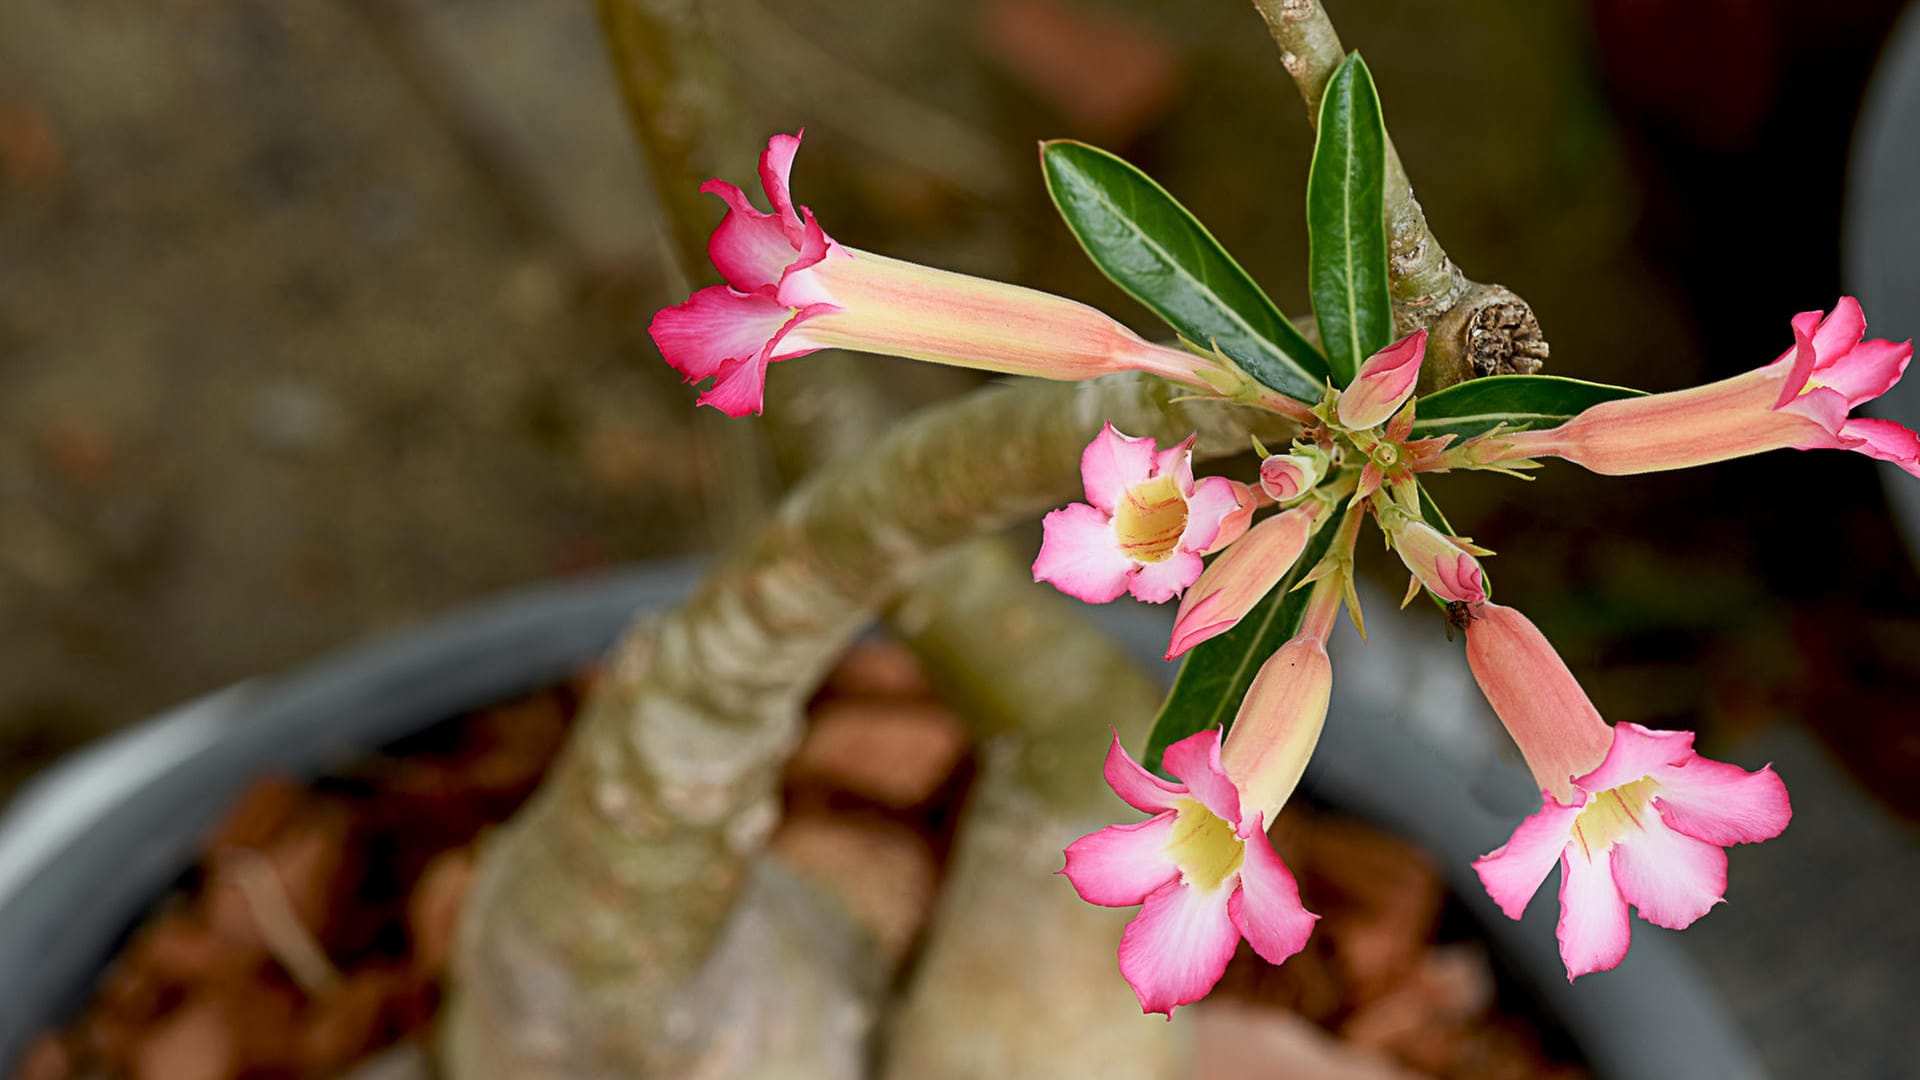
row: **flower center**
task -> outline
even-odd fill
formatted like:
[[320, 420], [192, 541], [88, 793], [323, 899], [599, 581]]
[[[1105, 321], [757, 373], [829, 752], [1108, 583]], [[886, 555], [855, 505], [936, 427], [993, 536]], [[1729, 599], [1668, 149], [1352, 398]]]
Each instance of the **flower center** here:
[[1172, 476], [1162, 476], [1133, 485], [1115, 508], [1114, 525], [1120, 548], [1130, 558], [1141, 563], [1158, 563], [1172, 555], [1187, 525], [1188, 513], [1187, 504]]
[[1179, 804], [1172, 840], [1168, 842], [1167, 851], [1181, 870], [1184, 881], [1189, 885], [1209, 891], [1219, 888], [1228, 877], [1239, 870], [1244, 856], [1244, 846], [1231, 825], [1196, 800], [1186, 799]]
[[1605, 852], [1620, 839], [1643, 828], [1642, 821], [1644, 815], [1654, 812], [1649, 805], [1657, 790], [1658, 784], [1649, 777], [1599, 792], [1575, 819], [1573, 833], [1589, 857]]
[[1372, 459], [1381, 469], [1392, 469], [1398, 462], [1401, 455], [1397, 446], [1388, 442], [1380, 442], [1373, 450], [1371, 454]]

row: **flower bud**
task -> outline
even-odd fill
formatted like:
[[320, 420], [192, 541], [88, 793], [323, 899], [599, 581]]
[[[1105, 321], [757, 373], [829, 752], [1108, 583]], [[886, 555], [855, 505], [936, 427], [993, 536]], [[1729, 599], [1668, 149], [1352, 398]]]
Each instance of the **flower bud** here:
[[1424, 354], [1427, 335], [1425, 330], [1419, 330], [1375, 353], [1362, 364], [1352, 383], [1341, 392], [1336, 408], [1339, 423], [1347, 429], [1356, 431], [1372, 428], [1388, 420], [1414, 392]]
[[1260, 465], [1260, 485], [1265, 493], [1279, 503], [1284, 504], [1310, 491], [1324, 476], [1328, 463], [1326, 455], [1316, 449], [1310, 453], [1297, 452], [1266, 457]]
[[1311, 505], [1279, 513], [1248, 532], [1238, 543], [1215, 559], [1183, 596], [1167, 653], [1168, 660], [1181, 655], [1199, 643], [1229, 630], [1265, 597], [1299, 558], [1311, 535], [1319, 506]]
[[1475, 557], [1452, 540], [1424, 522], [1398, 511], [1387, 515], [1382, 524], [1388, 530], [1394, 548], [1406, 566], [1426, 588], [1445, 601], [1481, 604], [1487, 601], [1483, 571]]
[[1271, 822], [1295, 789], [1318, 742], [1328, 710], [1332, 679], [1331, 664], [1323, 641], [1310, 633], [1288, 641], [1266, 661], [1252, 682], [1222, 749], [1222, 765], [1241, 793], [1243, 815], [1257, 814]]

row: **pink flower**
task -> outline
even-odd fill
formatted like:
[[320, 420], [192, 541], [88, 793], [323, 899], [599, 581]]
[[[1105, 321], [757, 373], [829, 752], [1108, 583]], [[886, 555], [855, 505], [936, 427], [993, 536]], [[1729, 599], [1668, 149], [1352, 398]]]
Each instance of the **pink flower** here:
[[1544, 808], [1523, 821], [1506, 844], [1473, 864], [1490, 896], [1509, 917], [1518, 919], [1556, 861], [1561, 867], [1559, 943], [1569, 979], [1618, 966], [1630, 946], [1629, 902], [1643, 919], [1669, 929], [1684, 929], [1723, 900], [1727, 882], [1726, 845], [1764, 841], [1779, 834], [1791, 820], [1791, 808], [1784, 784], [1769, 766], [1753, 773], [1699, 756], [1692, 748], [1693, 732], [1649, 730], [1633, 723], [1615, 725], [1611, 747], [1600, 767], [1573, 780], [1574, 799], [1567, 804], [1544, 792]]
[[659, 311], [649, 330], [667, 362], [690, 382], [714, 381], [698, 400], [735, 417], [761, 411], [767, 365], [831, 346], [992, 371], [1071, 381], [1129, 369], [1152, 372], [1206, 390], [1209, 385], [1195, 373], [1213, 365], [1182, 350], [1153, 345], [1092, 307], [1050, 294], [918, 265], [844, 247], [825, 234], [808, 209], [792, 202], [788, 178], [801, 136], [776, 134], [760, 160], [760, 182], [775, 212], [758, 211], [737, 186], [714, 178], [701, 187], [725, 201], [729, 209], [712, 236], [708, 254], [728, 284], [699, 290], [684, 304]]
[[1234, 482], [1221, 478], [1194, 479], [1191, 462], [1192, 439], [1158, 453], [1153, 439], [1126, 437], [1108, 424], [1085, 448], [1080, 466], [1088, 503], [1074, 503], [1048, 514], [1043, 522], [1044, 542], [1033, 566], [1034, 580], [1051, 582], [1064, 593], [1091, 603], [1106, 603], [1127, 592], [1144, 602], [1161, 603], [1175, 596], [1201, 576], [1203, 554], [1215, 549], [1223, 538], [1223, 524], [1239, 508], [1243, 497]]
[[1204, 641], [1230, 630], [1275, 586], [1299, 558], [1312, 534], [1322, 506], [1313, 502], [1268, 518], [1214, 560], [1182, 598], [1166, 657], [1171, 660]]
[[1389, 419], [1413, 393], [1424, 356], [1427, 333], [1423, 328], [1387, 346], [1367, 359], [1360, 367], [1353, 381], [1340, 393], [1335, 412], [1341, 426], [1353, 431], [1373, 428]]
[[1222, 766], [1220, 732], [1206, 730], [1171, 745], [1164, 755], [1165, 766], [1181, 783], [1164, 781], [1140, 767], [1115, 740], [1106, 757], [1105, 779], [1124, 802], [1153, 816], [1144, 822], [1111, 826], [1079, 839], [1067, 848], [1064, 873], [1083, 900], [1105, 907], [1142, 906], [1123, 934], [1119, 950], [1119, 968], [1146, 1011], [1171, 1015], [1174, 1008], [1202, 999], [1221, 977], [1242, 936], [1267, 961], [1278, 964], [1303, 949], [1317, 916], [1303, 909], [1294, 879], [1270, 845], [1261, 813], [1243, 813], [1240, 794]]
[[1629, 947], [1628, 903], [1648, 922], [1676, 930], [1689, 925], [1722, 899], [1726, 885], [1726, 845], [1771, 839], [1785, 828], [1792, 814], [1784, 785], [1769, 767], [1753, 773], [1696, 755], [1691, 732], [1655, 732], [1630, 722], [1609, 728], [1561, 660], [1534, 625], [1516, 611], [1489, 603], [1480, 606], [1467, 629], [1468, 658], [1476, 679], [1520, 749], [1542, 790], [1543, 808], [1521, 823], [1508, 843], [1473, 864], [1489, 894], [1508, 916], [1517, 919], [1557, 860], [1562, 870], [1558, 937], [1569, 978], [1616, 967]]
[[1897, 383], [1912, 357], [1912, 341], [1863, 340], [1867, 324], [1856, 299], [1842, 296], [1831, 316], [1806, 311], [1792, 319], [1795, 346], [1769, 365], [1743, 375], [1686, 390], [1611, 401], [1590, 408], [1559, 427], [1504, 436], [1503, 458], [1561, 456], [1597, 473], [1620, 475], [1689, 467], [1776, 449], [1846, 448], [1892, 463], [1920, 477], [1920, 436], [1893, 421], [1849, 417], [1850, 410], [1881, 395]]

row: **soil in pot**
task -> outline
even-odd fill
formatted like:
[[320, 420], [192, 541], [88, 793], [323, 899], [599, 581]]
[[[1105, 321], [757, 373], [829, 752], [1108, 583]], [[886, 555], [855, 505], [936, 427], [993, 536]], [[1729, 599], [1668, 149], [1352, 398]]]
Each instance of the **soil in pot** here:
[[[476, 842], [528, 798], [558, 750], [592, 675], [435, 726], [348, 772], [304, 784], [269, 779], [254, 786], [208, 839], [203, 857], [127, 940], [81, 1017], [35, 1043], [17, 1080], [224, 1080], [334, 1076], [385, 1047], [423, 1034], [432, 1021]], [[1579, 1078], [1586, 1075], [1566, 1039], [1500, 971], [1430, 864], [1413, 848], [1334, 811], [1307, 806], [1285, 814], [1273, 837], [1321, 921], [1306, 951], [1275, 969], [1242, 950], [1203, 1014], [1218, 1036], [1203, 1039], [1196, 1075], [1224, 1078], [1291, 1075]], [[833, 879], [862, 906], [863, 921], [904, 946], [919, 934], [934, 900], [973, 765], [959, 719], [935, 699], [909, 653], [877, 641], [856, 647], [810, 704], [808, 733], [786, 776], [787, 817], [772, 843], [800, 872]]]

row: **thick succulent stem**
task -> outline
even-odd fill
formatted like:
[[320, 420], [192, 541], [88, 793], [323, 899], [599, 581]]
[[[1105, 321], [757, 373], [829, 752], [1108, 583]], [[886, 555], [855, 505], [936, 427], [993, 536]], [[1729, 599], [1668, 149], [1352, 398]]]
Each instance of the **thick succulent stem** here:
[[[1484, 375], [1537, 372], [1548, 357], [1548, 344], [1529, 305], [1505, 287], [1474, 282], [1445, 253], [1430, 229], [1397, 151], [1389, 138], [1386, 158], [1385, 211], [1389, 245], [1390, 281], [1397, 333], [1404, 334], [1426, 327], [1431, 332], [1419, 390], [1423, 393]], [[1316, 123], [1325, 85], [1346, 54], [1321, 0], [1252, 0], [1281, 51], [1281, 61], [1305, 100], [1310, 121]]]
[[739, 1032], [715, 1029], [684, 997], [722, 933], [753, 856], [776, 817], [777, 774], [795, 739], [802, 702], [857, 632], [954, 543], [1035, 515], [1078, 491], [1078, 452], [1103, 421], [1171, 443], [1197, 430], [1202, 457], [1240, 452], [1256, 429], [1284, 441], [1286, 426], [1268, 413], [1214, 403], [1165, 403], [1173, 388], [1151, 377], [1121, 374], [1083, 384], [1005, 384], [926, 413], [815, 475], [713, 572], [688, 604], [619, 648], [561, 762], [532, 804], [492, 844], [468, 903], [448, 1039], [458, 1077], [595, 1077], [636, 1069], [668, 1076], [712, 1055], [716, 1040]]
[[1116, 728], [1131, 743], [1143, 736], [1159, 696], [1159, 688], [1059, 594], [1025, 579], [1024, 565], [999, 544], [972, 544], [945, 562], [928, 581], [944, 587], [948, 599], [923, 619], [909, 599], [896, 615], [945, 698], [959, 709], [983, 747], [981, 767], [968, 800], [947, 881], [919, 963], [888, 1034], [881, 1075], [889, 1078], [1089, 1076], [1157, 1080], [1188, 1075], [1189, 1027], [1142, 1022], [1132, 993], [1113, 971], [1115, 945], [1130, 913], [1085, 905], [1057, 875], [1064, 847], [1076, 838], [1128, 815], [1094, 768]]

